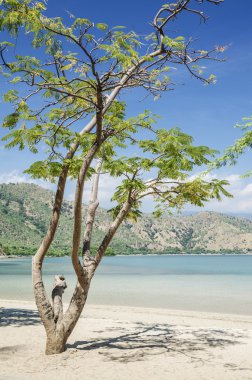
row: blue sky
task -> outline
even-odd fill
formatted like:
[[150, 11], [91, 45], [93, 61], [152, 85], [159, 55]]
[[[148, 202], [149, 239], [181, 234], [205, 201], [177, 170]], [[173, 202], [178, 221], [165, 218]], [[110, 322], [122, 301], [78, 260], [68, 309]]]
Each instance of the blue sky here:
[[[174, 77], [177, 82], [176, 90], [165, 93], [159, 101], [154, 102], [152, 98], [148, 98], [143, 102], [139, 92], [132, 91], [125, 96], [128, 106], [128, 112], [131, 116], [147, 108], [160, 115], [159, 126], [170, 128], [176, 125], [194, 137], [195, 143], [207, 145], [221, 151], [234, 142], [242, 133], [232, 126], [243, 117], [252, 115], [252, 97], [251, 93], [252, 75], [252, 26], [251, 22], [252, 4], [250, 0], [242, 0], [242, 6], [237, 5], [237, 0], [227, 0], [218, 7], [207, 3], [204, 7], [209, 18], [207, 23], [203, 24], [193, 15], [181, 17], [176, 25], [177, 35], [191, 36], [197, 40], [197, 45], [207, 49], [217, 45], [229, 45], [225, 55], [228, 60], [224, 63], [212, 63], [208, 65], [210, 71], [217, 75], [218, 82], [212, 86], [203, 86], [201, 82], [191, 78], [185, 71], [174, 71]], [[53, 16], [62, 16], [68, 18], [68, 11], [79, 17], [86, 17], [96, 22], [105, 22], [111, 26], [118, 25], [124, 25], [140, 34], [150, 33], [149, 23], [162, 2], [157, 1], [129, 0], [125, 3], [112, 0], [103, 1], [98, 0], [94, 2], [79, 0], [48, 0], [48, 15]], [[219, 204], [213, 202], [207, 205], [206, 209], [228, 212], [252, 212], [252, 179], [243, 180], [238, 176], [251, 168], [251, 152], [240, 159], [237, 166], [223, 169], [215, 173], [219, 178], [224, 177], [229, 179], [231, 183], [230, 189], [235, 195], [234, 200], [226, 200]], [[1, 142], [0, 151], [0, 182], [17, 181], [29, 181], [28, 177], [23, 175], [22, 171], [32, 162], [33, 157], [26, 152], [5, 151]], [[104, 178], [101, 194], [101, 204], [107, 207], [112, 185], [109, 179]], [[4, 117], [6, 106], [1, 99], [0, 118]], [[71, 198], [73, 193], [73, 185], [69, 184], [66, 197]], [[146, 202], [144, 211], [149, 211], [152, 203]]]

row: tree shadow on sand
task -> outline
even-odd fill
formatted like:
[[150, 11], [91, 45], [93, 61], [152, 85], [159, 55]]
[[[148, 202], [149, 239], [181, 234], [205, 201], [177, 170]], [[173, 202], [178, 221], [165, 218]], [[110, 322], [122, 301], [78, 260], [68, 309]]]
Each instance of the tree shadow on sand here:
[[8, 308], [0, 307], [0, 327], [13, 326], [19, 327], [24, 326], [30, 326], [39, 325], [41, 322], [38, 312], [33, 310], [26, 309]]
[[[180, 328], [165, 324], [149, 324], [137, 323], [128, 328], [117, 327], [110, 329], [114, 337], [110, 338], [107, 337], [94, 339], [87, 341], [77, 341], [73, 344], [68, 346], [68, 348], [74, 348], [80, 350], [96, 350], [108, 360], [116, 361], [125, 363], [137, 361], [146, 360], [148, 356], [159, 355], [169, 353], [169, 355], [182, 354], [189, 357], [192, 360], [201, 360], [197, 354], [201, 351], [206, 351], [211, 348], [224, 348], [231, 345], [242, 344], [241, 339], [246, 337], [242, 332], [219, 329], [214, 329]], [[97, 333], [104, 334], [105, 332], [97, 331]], [[110, 331], [107, 328], [106, 333]]]

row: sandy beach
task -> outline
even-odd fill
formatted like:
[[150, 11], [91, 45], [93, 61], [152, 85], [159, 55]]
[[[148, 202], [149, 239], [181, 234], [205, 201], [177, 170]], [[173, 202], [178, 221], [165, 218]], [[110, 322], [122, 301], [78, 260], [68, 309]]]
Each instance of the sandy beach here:
[[44, 355], [45, 335], [34, 304], [27, 301], [14, 301], [0, 300], [0, 380], [60, 379], [64, 380], [89, 378], [96, 379], [135, 380], [133, 379], [210, 380], [252, 379], [252, 317], [228, 314], [203, 313], [173, 310], [111, 306], [87, 306], [77, 326], [69, 340], [67, 350], [62, 354], [48, 357]]

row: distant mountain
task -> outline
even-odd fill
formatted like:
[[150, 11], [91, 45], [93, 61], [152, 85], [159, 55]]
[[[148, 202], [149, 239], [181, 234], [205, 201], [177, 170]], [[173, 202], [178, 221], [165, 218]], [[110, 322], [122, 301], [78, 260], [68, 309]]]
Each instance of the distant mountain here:
[[[166, 216], [156, 219], [149, 215], [145, 215], [136, 223], [124, 222], [111, 245], [110, 253], [120, 254], [139, 253], [195, 253], [208, 252], [212, 253], [225, 252], [235, 252], [239, 253], [252, 251], [252, 220], [211, 212], [203, 212], [187, 216]], [[53, 193], [34, 184], [21, 184], [0, 184], [0, 251], [9, 254], [31, 254], [35, 252], [47, 229], [52, 209]], [[58, 230], [50, 253], [58, 255], [68, 254], [70, 250], [73, 224], [73, 202], [64, 201]], [[97, 247], [112, 220], [106, 210], [98, 209], [94, 230], [93, 245]], [[87, 207], [83, 206], [84, 218]]]

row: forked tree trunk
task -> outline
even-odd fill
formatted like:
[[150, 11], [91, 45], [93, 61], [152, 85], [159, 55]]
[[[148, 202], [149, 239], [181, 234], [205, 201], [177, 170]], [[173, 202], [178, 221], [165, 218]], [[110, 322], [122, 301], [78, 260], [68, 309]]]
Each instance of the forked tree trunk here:
[[89, 289], [90, 282], [88, 280], [84, 291], [78, 282], [68, 308], [66, 312], [63, 316], [61, 320], [56, 322], [54, 331], [47, 330], [46, 355], [58, 354], [64, 352], [66, 348], [66, 343], [74, 328], [79, 319], [85, 305]]
[[66, 348], [66, 343], [74, 328], [83, 310], [87, 297], [92, 276], [90, 273], [86, 273], [85, 280], [86, 278], [84, 289], [77, 283], [71, 300], [68, 308], [63, 315], [63, 309], [62, 296], [66, 287], [66, 282], [63, 275], [59, 275], [55, 276], [54, 287], [52, 293], [52, 303], [47, 299], [41, 274], [40, 266], [36, 264], [35, 259], [33, 262], [33, 276], [34, 290], [37, 307], [47, 335], [46, 346], [45, 352], [47, 355], [58, 354], [64, 352]]
[[[67, 340], [72, 332], [80, 316], [85, 305], [92, 277], [114, 235], [129, 211], [134, 201], [133, 194], [123, 205], [117, 216], [111, 224], [100, 245], [94, 258], [90, 258], [90, 243], [95, 214], [98, 205], [97, 196], [99, 170], [95, 178], [92, 193], [92, 199], [89, 207], [85, 233], [84, 235], [83, 258], [83, 264], [79, 263], [78, 250], [80, 238], [80, 223], [76, 223], [75, 227], [78, 233], [74, 240], [72, 255], [72, 259], [77, 277], [78, 281], [67, 311], [63, 314], [63, 309], [62, 296], [66, 287], [66, 282], [63, 275], [56, 275], [52, 295], [52, 304], [48, 301], [42, 278], [43, 255], [35, 255], [33, 259], [33, 284], [36, 302], [47, 336], [46, 351], [46, 355], [57, 354], [64, 352]], [[77, 194], [77, 200], [75, 203], [75, 218], [77, 221], [81, 220], [81, 213], [77, 206], [81, 206], [79, 199], [81, 197], [83, 188]], [[77, 184], [81, 186], [81, 181]]]
[[127, 201], [122, 207], [116, 218], [112, 223], [99, 248], [94, 258], [88, 256], [84, 256], [84, 263], [82, 280], [81, 285], [78, 281], [68, 308], [64, 314], [63, 309], [62, 296], [66, 287], [66, 282], [63, 275], [55, 276], [54, 287], [52, 293], [52, 304], [47, 298], [42, 278], [42, 270], [41, 272], [42, 263], [36, 260], [35, 256], [33, 260], [33, 283], [36, 302], [40, 316], [46, 331], [47, 336], [46, 351], [46, 355], [59, 354], [65, 351], [66, 343], [82, 313], [87, 297], [91, 280], [111, 240], [130, 209], [132, 202]]

